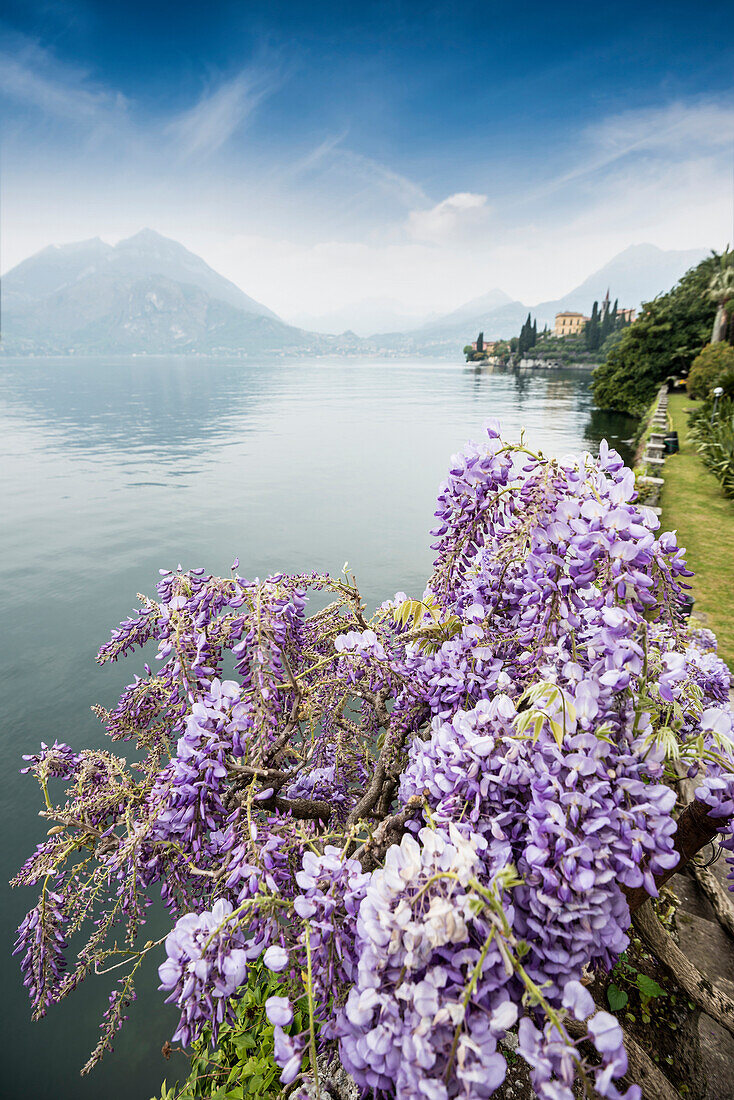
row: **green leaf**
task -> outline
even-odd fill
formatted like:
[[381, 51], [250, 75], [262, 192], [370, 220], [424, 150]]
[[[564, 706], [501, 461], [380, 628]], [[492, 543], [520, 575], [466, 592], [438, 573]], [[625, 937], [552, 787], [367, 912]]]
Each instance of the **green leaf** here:
[[612, 1011], [615, 1012], [625, 1007], [628, 1002], [628, 994], [613, 983], [607, 988], [607, 997], [609, 1005]]
[[563, 729], [559, 723], [553, 719], [549, 719], [549, 724], [555, 740], [559, 747], [562, 747], [564, 734]]
[[647, 998], [654, 998], [668, 995], [655, 980], [642, 973], [638, 973], [636, 980], [637, 987], [642, 995]]
[[247, 1032], [234, 1040], [234, 1046], [238, 1056], [241, 1058], [244, 1056], [245, 1052], [257, 1046], [255, 1038]]

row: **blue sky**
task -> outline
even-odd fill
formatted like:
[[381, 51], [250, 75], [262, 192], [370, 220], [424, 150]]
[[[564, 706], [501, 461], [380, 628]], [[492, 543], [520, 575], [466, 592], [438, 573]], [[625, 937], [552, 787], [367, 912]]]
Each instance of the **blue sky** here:
[[192, 247], [246, 290], [286, 315], [318, 313], [363, 297], [396, 297], [416, 311], [449, 307], [498, 285], [527, 301], [560, 294], [627, 245], [648, 240], [665, 248], [722, 247], [731, 236], [734, 141], [734, 50], [729, 3], [674, 3], [597, 5], [514, 3], [235, 3], [6, 2], [0, 19], [0, 90], [3, 124], [3, 270], [42, 246], [97, 235], [112, 242], [148, 224]]

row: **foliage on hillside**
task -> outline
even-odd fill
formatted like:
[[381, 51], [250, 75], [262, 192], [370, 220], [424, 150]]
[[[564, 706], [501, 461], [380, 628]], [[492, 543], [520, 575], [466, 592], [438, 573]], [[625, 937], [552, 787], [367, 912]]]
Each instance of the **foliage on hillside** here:
[[598, 301], [594, 301], [591, 316], [583, 330], [583, 336], [586, 348], [591, 352], [599, 352], [613, 335], [622, 331], [630, 323], [623, 312], [618, 312], [618, 298], [610, 309], [608, 303], [602, 303], [601, 310]]
[[590, 352], [587, 348], [583, 333], [565, 336], [556, 336], [552, 334], [542, 335], [533, 349], [532, 357], [543, 360], [559, 362], [563, 364], [586, 363], [593, 364], [599, 361], [598, 353]]
[[594, 395], [597, 406], [641, 416], [662, 381], [670, 375], [687, 374], [694, 359], [710, 338], [716, 308], [709, 295], [709, 285], [712, 277], [719, 267], [719, 256], [713, 254], [686, 273], [672, 290], [645, 304], [638, 320], [625, 330], [619, 343], [610, 350], [606, 360], [594, 373]]

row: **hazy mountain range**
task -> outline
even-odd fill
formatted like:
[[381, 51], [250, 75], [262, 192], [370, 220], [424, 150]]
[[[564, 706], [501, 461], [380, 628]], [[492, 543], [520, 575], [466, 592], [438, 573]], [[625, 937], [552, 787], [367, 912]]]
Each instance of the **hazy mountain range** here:
[[335, 341], [286, 324], [266, 306], [254, 300], [181, 245], [147, 228], [113, 247], [98, 239], [45, 249], [13, 268], [2, 279], [3, 350], [10, 354], [198, 353], [329, 352]]
[[403, 303], [387, 297], [369, 297], [321, 314], [295, 313], [289, 318], [292, 323], [316, 332], [331, 334], [350, 331], [363, 338], [386, 332], [413, 330], [430, 321], [438, 318], [441, 313], [434, 311], [413, 311]]
[[511, 299], [499, 289], [466, 304], [441, 318], [428, 322], [415, 331], [385, 334], [378, 337], [382, 346], [396, 351], [441, 354], [444, 349], [460, 347], [475, 338], [481, 329], [486, 339], [506, 339], [518, 333], [529, 312], [537, 319], [539, 329], [546, 324], [552, 327], [556, 313], [565, 309], [590, 313], [593, 301], [603, 299], [608, 289], [612, 300], [618, 298], [620, 307], [639, 308], [640, 304], [671, 288], [686, 271], [709, 254], [706, 249], [664, 251], [650, 244], [640, 244], [626, 249], [561, 298], [531, 305]]
[[381, 354], [455, 355], [482, 329], [487, 339], [515, 336], [530, 310], [541, 328], [561, 309], [589, 310], [594, 299], [602, 299], [607, 290], [624, 306], [635, 306], [670, 288], [689, 267], [703, 259], [707, 250], [663, 251], [648, 243], [628, 248], [562, 298], [529, 306], [495, 288], [442, 316], [423, 319], [387, 299], [371, 299], [309, 321], [317, 331], [287, 323], [180, 244], [147, 229], [112, 247], [98, 238], [65, 246], [50, 246], [13, 268], [2, 279], [3, 351], [7, 354], [268, 354]]

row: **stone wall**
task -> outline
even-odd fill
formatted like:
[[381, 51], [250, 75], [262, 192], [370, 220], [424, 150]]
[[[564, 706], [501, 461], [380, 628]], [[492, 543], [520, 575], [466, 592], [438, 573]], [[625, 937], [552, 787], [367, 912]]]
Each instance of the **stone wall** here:
[[643, 471], [637, 478], [638, 487], [644, 495], [643, 503], [654, 511], [658, 515], [662, 514], [659, 504], [661, 490], [664, 483], [663, 472], [665, 457], [665, 447], [664, 440], [669, 428], [667, 408], [668, 402], [667, 388], [663, 387], [659, 390], [651, 420], [651, 431], [647, 439], [639, 464]]

